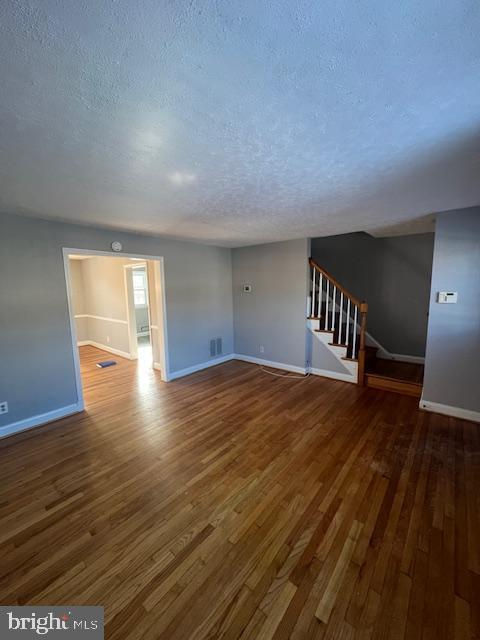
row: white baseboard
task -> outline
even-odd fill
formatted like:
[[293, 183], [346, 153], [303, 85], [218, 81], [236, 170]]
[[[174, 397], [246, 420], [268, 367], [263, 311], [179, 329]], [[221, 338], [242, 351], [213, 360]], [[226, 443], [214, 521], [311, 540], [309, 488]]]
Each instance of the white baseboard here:
[[480, 412], [478, 412], [461, 408], [434, 402], [427, 401], [422, 398], [420, 400], [419, 407], [424, 410], [449, 416], [471, 421], [476, 422], [480, 422]]
[[160, 371], [162, 370], [160, 363], [154, 362], [153, 363], [153, 369]]
[[237, 360], [239, 360], [259, 365], [283, 370], [292, 372], [305, 374], [307, 368], [268, 360], [245, 355], [241, 354], [234, 354], [232, 357]]
[[426, 358], [422, 357], [402, 354], [392, 353], [390, 352], [382, 345], [367, 331], [366, 334], [366, 344], [369, 346], [373, 346], [378, 349], [377, 356], [379, 359], [394, 360], [394, 361], [407, 362], [420, 364], [424, 364]]
[[52, 411], [34, 416], [0, 427], [0, 438], [12, 435], [36, 427], [40, 426], [45, 424], [83, 411], [84, 407], [82, 402], [78, 402]]
[[240, 360], [251, 363], [296, 373], [305, 374], [309, 371], [313, 375], [320, 376], [356, 384], [357, 382], [356, 377], [346, 373], [337, 373], [332, 371], [314, 368], [307, 369], [304, 367], [297, 366], [268, 360], [239, 354], [235, 354], [234, 359]]
[[180, 370], [169, 373], [168, 378], [169, 381], [189, 375], [201, 370], [224, 363], [231, 360], [235, 357], [233, 353], [228, 355], [217, 358]]
[[409, 363], [424, 364], [426, 358], [422, 357], [408, 355], [385, 352], [381, 352], [376, 356], [380, 359], [383, 359], [402, 362]]
[[357, 380], [356, 377], [348, 374], [334, 372], [332, 371], [315, 368], [310, 368], [310, 374], [314, 375], [328, 378], [338, 380], [355, 384], [357, 384]]
[[93, 346], [97, 348], [130, 360], [134, 360], [135, 359], [130, 353], [110, 347], [109, 345], [106, 345], [90, 340], [78, 342], [77, 343], [78, 346]]

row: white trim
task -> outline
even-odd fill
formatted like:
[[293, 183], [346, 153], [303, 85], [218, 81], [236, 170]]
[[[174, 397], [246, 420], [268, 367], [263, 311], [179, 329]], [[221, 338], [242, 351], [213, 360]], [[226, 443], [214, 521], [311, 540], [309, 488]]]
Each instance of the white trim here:
[[379, 359], [383, 359], [395, 361], [415, 363], [420, 364], [424, 364], [426, 358], [422, 357], [402, 354], [391, 353], [382, 345], [368, 332], [365, 332], [366, 340], [366, 345], [377, 347], [378, 351], [377, 356]]
[[52, 411], [34, 416], [0, 427], [0, 438], [1, 438], [39, 426], [49, 423], [74, 414], [82, 412], [84, 408], [82, 402], [78, 402]]
[[213, 359], [209, 361], [203, 362], [184, 369], [172, 372], [169, 373], [168, 380], [172, 380], [186, 376], [207, 368], [218, 365], [237, 358], [236, 354], [228, 354], [228, 355]]
[[128, 324], [127, 320], [123, 320], [114, 318], [100, 316], [89, 314], [76, 314], [74, 319], [83, 318], [91, 318], [99, 320], [107, 321], [126, 325]]
[[74, 311], [72, 299], [72, 293], [70, 271], [70, 262], [68, 258], [68, 255], [63, 248], [62, 252], [63, 256], [64, 271], [67, 300], [68, 317], [71, 336], [71, 344], [74, 367], [75, 382], [77, 398], [77, 404], [80, 411], [84, 409], [84, 405], [83, 388], [80, 368], [79, 351], [77, 346], [77, 339], [76, 324], [74, 316]]
[[[134, 360], [138, 357], [138, 353], [136, 315], [134, 300], [133, 281], [131, 274], [134, 265], [128, 264], [124, 264], [124, 281], [125, 303], [127, 322], [127, 327], [129, 346], [129, 353]], [[146, 263], [139, 263], [145, 268]]]
[[350, 383], [357, 384], [357, 377], [352, 375], [342, 373], [338, 373], [333, 371], [320, 369], [311, 367], [309, 372], [313, 375], [324, 377], [341, 381]]
[[153, 362], [153, 369], [160, 371], [162, 371], [161, 364], [157, 362]]
[[119, 356], [129, 360], [134, 360], [135, 358], [130, 353], [120, 350], [114, 348], [91, 340], [81, 341], [83, 342], [78, 343], [78, 346], [92, 346], [97, 348]]
[[137, 335], [137, 339], [139, 337], [145, 337], [150, 335], [150, 332], [148, 331], [142, 331], [144, 332], [139, 332], [135, 335]]
[[83, 346], [87, 346], [91, 344], [92, 343], [88, 340], [84, 340], [82, 341], [77, 341], [77, 346], [79, 347]]
[[387, 356], [377, 355], [378, 359], [388, 359], [394, 361], [398, 361], [408, 363], [425, 364], [425, 358], [423, 357], [400, 354], [391, 353]]
[[250, 356], [241, 354], [234, 354], [233, 359], [239, 360], [259, 365], [283, 370], [298, 373], [306, 374], [307, 371], [305, 367], [302, 367], [268, 360]]
[[162, 259], [162, 256], [155, 255], [151, 255], [139, 254], [135, 253], [107, 251], [88, 249], [82, 249], [67, 247], [63, 247], [63, 251], [66, 253], [67, 257], [71, 254], [76, 255], [97, 256], [107, 256], [119, 258], [125, 257], [126, 258], [131, 258], [143, 260], [158, 260]]
[[[162, 258], [153, 263], [155, 292], [157, 304], [157, 319], [158, 325], [154, 325], [158, 334], [152, 334], [151, 339], [153, 355], [160, 357], [160, 363], [161, 379], [168, 382], [170, 369], [169, 358], [167, 320], [166, 296], [165, 275], [165, 268], [164, 259]], [[154, 348], [155, 340], [157, 340], [161, 346], [158, 350], [158, 354], [156, 354]], [[149, 323], [151, 322], [150, 313], [151, 306], [149, 301]], [[153, 293], [149, 285], [149, 296]]]
[[160, 273], [161, 286], [159, 302], [161, 306], [163, 321], [163, 326], [160, 331], [161, 342], [160, 356], [165, 365], [161, 372], [162, 380], [168, 381], [169, 362], [167, 320], [165, 278], [165, 264], [163, 256], [123, 253], [125, 252], [114, 253], [111, 251], [103, 251], [88, 249], [81, 249], [69, 247], [62, 247], [62, 252], [66, 285], [67, 301], [70, 328], [71, 332], [71, 345], [74, 364], [76, 389], [80, 410], [84, 408], [83, 390], [80, 369], [80, 361], [77, 343], [76, 325], [74, 316], [70, 278], [69, 259], [69, 254], [92, 256], [107, 256], [114, 257], [135, 258], [145, 260], [154, 260]]
[[480, 422], [480, 412], [478, 412], [448, 405], [424, 400], [422, 395], [419, 405], [420, 409], [428, 411], [458, 418], [475, 422]]

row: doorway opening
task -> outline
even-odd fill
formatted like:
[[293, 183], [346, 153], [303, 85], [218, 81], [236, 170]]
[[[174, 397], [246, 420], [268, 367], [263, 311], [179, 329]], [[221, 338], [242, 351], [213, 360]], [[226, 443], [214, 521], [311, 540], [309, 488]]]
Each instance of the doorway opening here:
[[139, 366], [152, 366], [153, 362], [153, 356], [152, 335], [152, 327], [149, 299], [149, 286], [148, 267], [147, 263], [139, 263], [130, 265], [125, 265], [127, 284], [126, 288], [127, 296], [128, 312], [131, 324], [131, 332], [130, 341], [134, 346], [133, 353], [138, 358]]
[[168, 380], [165, 293], [162, 258], [72, 249], [63, 249], [74, 360], [79, 403], [83, 404], [82, 374], [88, 375], [90, 389], [92, 380], [97, 380], [95, 366], [114, 360], [114, 370], [137, 371], [136, 379], [139, 385]]

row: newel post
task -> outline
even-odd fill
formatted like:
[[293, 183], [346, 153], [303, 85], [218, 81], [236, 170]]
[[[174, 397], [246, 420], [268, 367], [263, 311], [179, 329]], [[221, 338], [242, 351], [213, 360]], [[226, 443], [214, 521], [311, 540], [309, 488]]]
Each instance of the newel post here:
[[366, 353], [365, 346], [368, 305], [365, 301], [360, 304], [360, 337], [358, 359], [358, 384], [363, 387], [365, 380], [365, 361]]

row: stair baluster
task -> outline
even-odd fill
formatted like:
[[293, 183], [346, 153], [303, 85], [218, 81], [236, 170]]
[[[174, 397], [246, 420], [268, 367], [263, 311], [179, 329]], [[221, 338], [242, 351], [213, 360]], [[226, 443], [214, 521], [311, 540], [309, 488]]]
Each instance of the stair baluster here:
[[348, 298], [347, 304], [347, 308], [346, 329], [346, 338], [345, 342], [348, 348], [349, 345], [350, 331], [349, 332], [350, 320], [350, 309], [351, 303], [350, 298]]
[[[319, 287], [318, 306], [318, 310], [317, 317], [319, 317], [320, 319], [323, 300], [323, 275], [324, 274], [320, 273], [320, 283]], [[320, 320], [319, 322], [319, 328], [320, 326]]]
[[326, 280], [326, 288], [325, 309], [325, 314], [324, 329], [328, 331], [328, 315], [329, 295], [329, 288], [330, 282], [328, 278]]
[[[313, 272], [312, 277], [311, 318], [318, 318], [320, 331], [332, 332], [332, 344], [337, 347], [342, 346], [346, 348], [346, 360], [358, 361], [358, 384], [364, 384], [365, 358], [365, 337], [368, 306], [365, 302], [361, 302], [353, 296], [311, 258], [309, 262]], [[338, 293], [340, 298], [338, 308], [337, 303]], [[318, 271], [318, 278], [314, 271]]]
[[342, 331], [343, 311], [343, 291], [341, 291], [340, 298], [340, 303], [339, 324], [339, 343], [342, 343]]
[[310, 316], [313, 317], [317, 314], [315, 314], [315, 309], [316, 289], [316, 271], [317, 270], [313, 269], [313, 281], [312, 292], [311, 303]]
[[357, 305], [354, 305], [354, 310], [353, 331], [353, 335], [352, 354], [352, 358], [355, 359], [356, 353], [356, 349], [357, 327], [357, 315], [358, 309]]
[[331, 330], [335, 332], [335, 326], [336, 306], [336, 295], [337, 289], [334, 285], [333, 292], [332, 311], [331, 316], [332, 314]]

